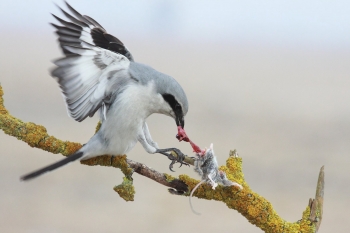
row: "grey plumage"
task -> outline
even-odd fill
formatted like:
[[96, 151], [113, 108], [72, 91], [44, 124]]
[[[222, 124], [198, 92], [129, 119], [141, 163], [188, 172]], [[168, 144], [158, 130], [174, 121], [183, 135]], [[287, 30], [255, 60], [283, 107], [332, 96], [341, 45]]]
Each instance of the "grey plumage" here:
[[[82, 121], [88, 116], [92, 117], [99, 110], [102, 124], [100, 129], [77, 153], [83, 154], [78, 159], [85, 159], [105, 154], [125, 154], [133, 148], [138, 140], [148, 153], [161, 153], [166, 155], [166, 149], [158, 150], [158, 145], [153, 141], [148, 129], [146, 122], [147, 117], [154, 113], [164, 114], [175, 119], [178, 127], [183, 128], [184, 124], [184, 117], [188, 110], [188, 102], [185, 92], [174, 78], [157, 71], [149, 66], [135, 62], [130, 52], [119, 39], [111, 35], [98, 23], [90, 17], [82, 15], [66, 3], [71, 14], [61, 9], [63, 13], [68, 19], [67, 21], [53, 15], [62, 25], [51, 24], [56, 28], [59, 42], [65, 56], [55, 61], [56, 68], [50, 73], [58, 82], [64, 96], [69, 115], [78, 122]], [[57, 168], [73, 160], [66, 159], [65, 162], [56, 162], [60, 166], [51, 165], [41, 170], [22, 177], [22, 179], [32, 178]]]

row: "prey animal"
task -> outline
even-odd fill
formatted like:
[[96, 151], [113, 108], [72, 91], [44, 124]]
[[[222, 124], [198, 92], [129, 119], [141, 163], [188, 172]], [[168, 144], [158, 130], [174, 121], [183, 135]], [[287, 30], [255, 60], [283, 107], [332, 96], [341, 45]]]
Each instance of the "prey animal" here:
[[184, 155], [176, 148], [159, 149], [157, 143], [153, 141], [147, 125], [146, 120], [153, 113], [163, 114], [174, 119], [178, 130], [177, 139], [189, 141], [184, 129], [184, 117], [188, 111], [188, 100], [183, 89], [175, 79], [154, 69], [149, 66], [136, 62], [127, 47], [117, 38], [108, 33], [99, 23], [90, 17], [81, 14], [66, 3], [68, 9], [70, 13], [60, 8], [67, 20], [62, 19], [53, 15], [61, 25], [52, 24], [56, 29], [60, 46], [64, 54], [63, 58], [54, 61], [56, 67], [52, 72], [52, 76], [55, 77], [62, 91], [67, 107], [69, 115], [79, 123], [88, 117], [92, 117], [96, 112], [100, 113], [101, 126], [98, 132], [79, 150], [73, 154], [55, 163], [21, 177], [22, 180], [28, 180], [58, 168], [70, 162], [77, 160], [83, 160], [106, 154], [119, 155], [128, 153], [138, 141], [149, 154], [160, 153], [172, 160], [176, 160], [169, 151], [174, 151], [181, 156], [176, 161], [183, 164]]
[[201, 214], [195, 211], [192, 205], [191, 199], [193, 194], [199, 186], [205, 183], [209, 184], [214, 190], [217, 187], [219, 183], [225, 186], [235, 186], [242, 190], [243, 188], [241, 185], [235, 182], [230, 181], [226, 176], [225, 172], [218, 169], [218, 163], [215, 156], [213, 148], [213, 144], [211, 144], [209, 149], [203, 150], [199, 153], [196, 153], [196, 157], [194, 163], [194, 170], [201, 176], [201, 180], [193, 189], [190, 194], [189, 200], [191, 209], [195, 214], [199, 215]]

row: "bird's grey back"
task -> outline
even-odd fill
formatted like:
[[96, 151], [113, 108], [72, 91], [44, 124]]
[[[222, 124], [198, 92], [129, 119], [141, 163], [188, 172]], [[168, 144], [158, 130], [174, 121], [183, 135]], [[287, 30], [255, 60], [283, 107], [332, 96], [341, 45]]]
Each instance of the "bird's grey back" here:
[[183, 112], [185, 116], [188, 111], [188, 102], [187, 97], [184, 91], [180, 85], [175, 79], [168, 75], [162, 73], [158, 71], [147, 65], [135, 62], [131, 62], [129, 68], [129, 73], [133, 79], [137, 80], [142, 85], [147, 85], [152, 79], [156, 86], [158, 93], [163, 94], [169, 94], [173, 95], [178, 102], [182, 104]]

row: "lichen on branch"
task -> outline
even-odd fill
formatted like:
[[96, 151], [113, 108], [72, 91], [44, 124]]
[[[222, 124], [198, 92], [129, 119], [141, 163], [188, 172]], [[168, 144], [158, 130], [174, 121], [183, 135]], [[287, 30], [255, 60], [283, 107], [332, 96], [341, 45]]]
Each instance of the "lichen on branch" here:
[[1, 84], [0, 86], [0, 128], [7, 134], [25, 142], [32, 147], [39, 148], [46, 151], [56, 154], [60, 153], [65, 156], [69, 155], [81, 148], [81, 144], [67, 141], [63, 141], [56, 138], [52, 136], [48, 135], [46, 128], [40, 125], [37, 125], [31, 122], [25, 123], [9, 114], [8, 110], [4, 107], [3, 92]]
[[[231, 209], [235, 209], [240, 213], [250, 222], [266, 232], [273, 233], [285, 232], [295, 233], [293, 232], [312, 233], [317, 231], [321, 223], [324, 192], [324, 172], [322, 167], [320, 172], [315, 199], [310, 200], [310, 203], [302, 213], [301, 219], [293, 223], [286, 221], [279, 216], [274, 209], [271, 203], [257, 193], [253, 192], [244, 178], [242, 167], [242, 158], [238, 157], [233, 150], [226, 162], [226, 165], [219, 168], [220, 170], [225, 172], [228, 179], [243, 185], [243, 191], [235, 186], [218, 186], [214, 191], [209, 184], [203, 184], [194, 192], [194, 196], [209, 200], [214, 200], [224, 202]], [[188, 196], [192, 190], [200, 181], [192, 178], [186, 175], [181, 175], [177, 178], [164, 173], [159, 172], [141, 163], [127, 159], [126, 155], [118, 156], [103, 155], [80, 162], [85, 165], [94, 166], [98, 165], [118, 168], [124, 173], [123, 183], [113, 188], [125, 201], [133, 201], [135, 192], [132, 175], [135, 173], [145, 176], [161, 184], [176, 190], [181, 194]], [[7, 134], [25, 142], [32, 147], [39, 148], [55, 154], [59, 153], [65, 156], [72, 154], [76, 151], [81, 148], [82, 144], [60, 140], [48, 134], [45, 127], [30, 122], [25, 123], [9, 114], [8, 110], [4, 107], [3, 90], [0, 84], [0, 128]], [[187, 157], [186, 162], [193, 165], [193, 158]], [[98, 124], [96, 130], [100, 129]]]

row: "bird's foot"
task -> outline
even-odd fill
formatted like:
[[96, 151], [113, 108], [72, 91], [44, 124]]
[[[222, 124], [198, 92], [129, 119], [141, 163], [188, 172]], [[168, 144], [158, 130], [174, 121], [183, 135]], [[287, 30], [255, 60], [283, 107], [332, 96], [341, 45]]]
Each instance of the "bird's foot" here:
[[168, 189], [168, 190], [170, 194], [177, 195], [183, 195], [186, 193], [183, 191], [178, 190], [171, 188]]
[[178, 162], [179, 164], [180, 162], [180, 168], [182, 165], [186, 165], [189, 166], [189, 164], [185, 162], [184, 163], [185, 157], [185, 156], [179, 149], [175, 148], [170, 148], [166, 149], [157, 149], [156, 153], [160, 153], [166, 156], [172, 161], [169, 166], [169, 169], [174, 172], [173, 168], [172, 170], [174, 164]]

